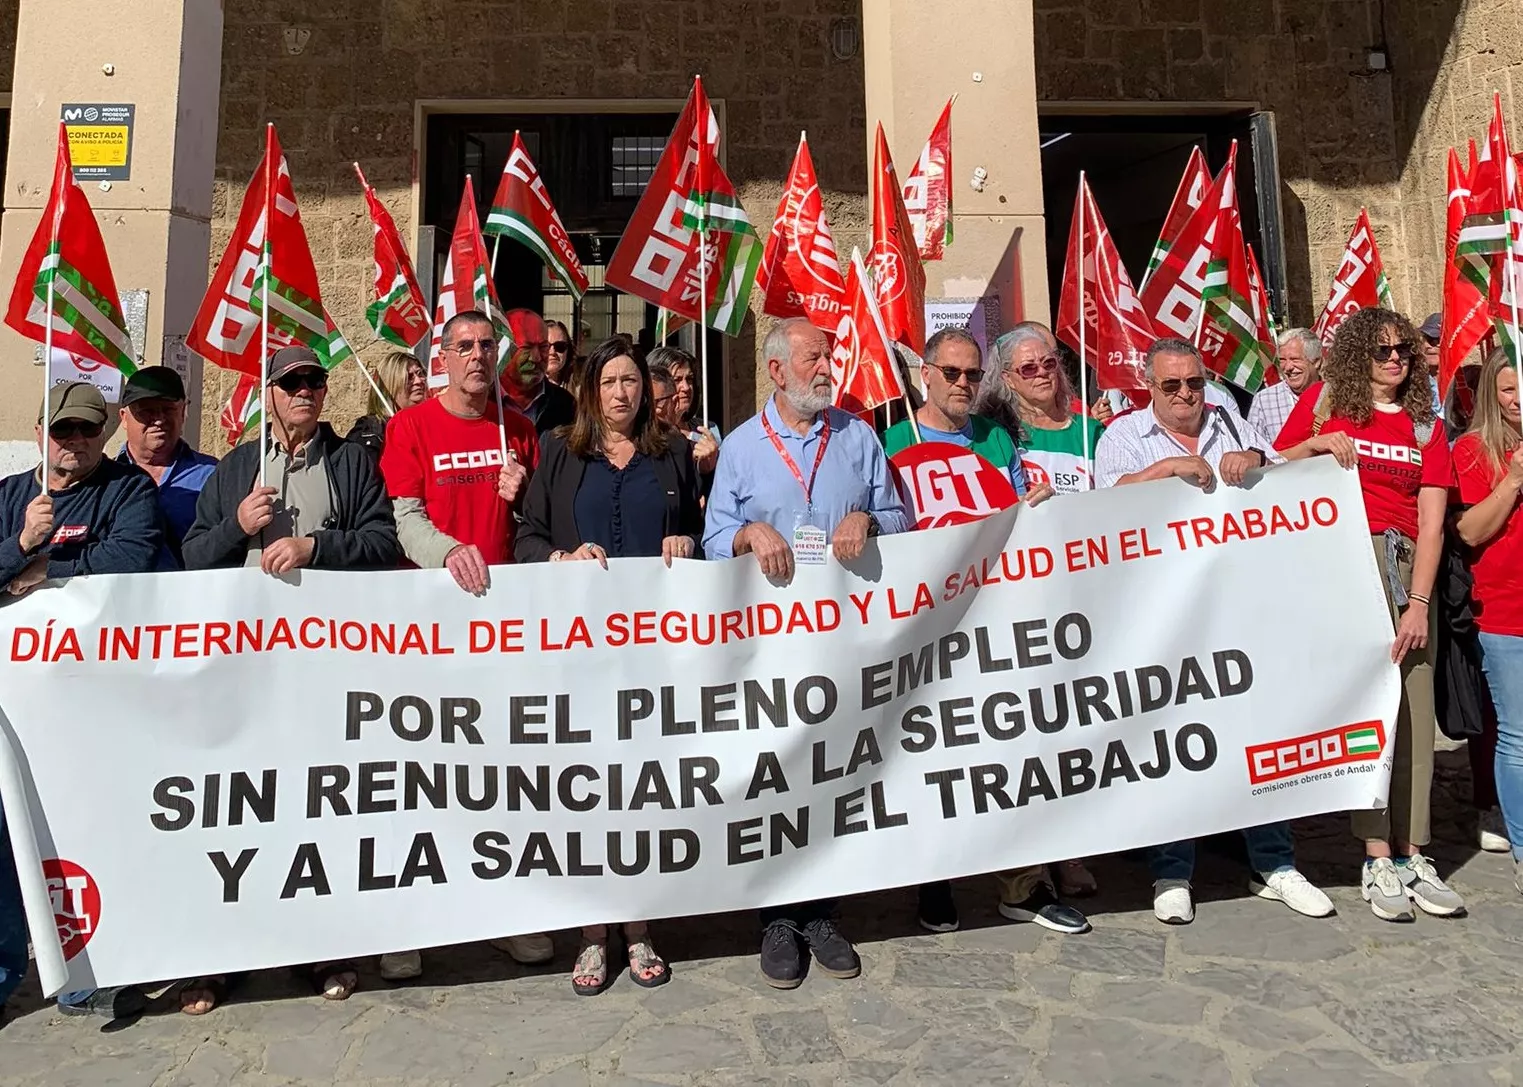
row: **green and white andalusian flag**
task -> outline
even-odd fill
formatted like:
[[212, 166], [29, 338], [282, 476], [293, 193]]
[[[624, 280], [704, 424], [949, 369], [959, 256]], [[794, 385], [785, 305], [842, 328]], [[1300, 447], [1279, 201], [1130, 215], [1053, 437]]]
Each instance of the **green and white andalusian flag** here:
[[1210, 254], [1202, 291], [1202, 318], [1198, 346], [1209, 370], [1252, 394], [1262, 387], [1274, 360], [1273, 347], [1260, 342], [1259, 322], [1236, 195], [1234, 151], [1225, 169], [1215, 225], [1209, 240]]

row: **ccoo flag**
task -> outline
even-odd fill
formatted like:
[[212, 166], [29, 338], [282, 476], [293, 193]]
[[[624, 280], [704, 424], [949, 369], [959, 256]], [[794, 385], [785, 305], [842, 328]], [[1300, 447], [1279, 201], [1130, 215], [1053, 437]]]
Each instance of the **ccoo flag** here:
[[1255, 291], [1250, 277], [1235, 184], [1236, 147], [1235, 143], [1225, 168], [1216, 224], [1210, 240], [1210, 253], [1202, 293], [1201, 331], [1197, 343], [1208, 368], [1251, 394], [1263, 386], [1275, 356], [1259, 342], [1260, 319], [1256, 312]]
[[945, 246], [953, 241], [951, 135], [951, 111], [956, 98], [955, 94], [946, 104], [904, 186], [902, 194], [922, 262], [943, 259]]
[[426, 301], [416, 279], [413, 267], [392, 216], [365, 177], [356, 162], [353, 167], [363, 188], [374, 235], [375, 299], [367, 308], [367, 320], [377, 336], [401, 348], [412, 349], [429, 334], [430, 328]]
[[589, 288], [589, 281], [562, 221], [550, 198], [539, 171], [529, 155], [519, 133], [515, 131], [513, 144], [483, 229], [484, 234], [510, 237], [531, 249], [567, 288], [579, 302]]
[[1201, 206], [1211, 185], [1211, 179], [1203, 154], [1198, 145], [1193, 148], [1142, 279], [1140, 289], [1145, 290], [1151, 277], [1173, 247], [1193, 215]]
[[1446, 234], [1446, 253], [1440, 346], [1440, 362], [1438, 378], [1441, 396], [1447, 396], [1450, 384], [1463, 361], [1486, 335], [1489, 328], [1489, 307], [1485, 296], [1472, 281], [1464, 276], [1455, 262], [1456, 250], [1467, 212], [1470, 197], [1469, 178], [1461, 166], [1457, 152], [1451, 147], [1447, 162], [1448, 192]]
[[129, 376], [136, 370], [136, 358], [100, 230], [83, 190], [74, 181], [65, 127], [60, 123], [54, 176], [48, 202], [22, 261], [6, 315], [6, 323], [24, 337], [45, 344], [50, 326], [53, 347], [112, 367]]
[[832, 335], [843, 314], [846, 290], [806, 137], [802, 134], [757, 274], [756, 286], [763, 296], [763, 313], [782, 318], [803, 316]]
[[498, 302], [477, 214], [472, 178], [467, 174], [444, 271], [437, 297], [429, 360], [429, 387], [433, 394], [448, 385], [448, 374], [440, 349], [444, 325], [455, 315], [475, 309], [491, 319], [500, 338], [509, 334]]
[[1361, 208], [1337, 270], [1325, 306], [1313, 329], [1326, 348], [1331, 346], [1337, 329], [1348, 316], [1360, 309], [1379, 307], [1390, 309], [1393, 305], [1392, 295], [1366, 209]]
[[[1207, 267], [1211, 259], [1211, 241], [1216, 227], [1219, 209], [1224, 198], [1223, 189], [1235, 173], [1224, 168], [1209, 188], [1140, 289], [1142, 304], [1160, 335], [1194, 339], [1200, 316]], [[1234, 140], [1228, 157], [1235, 161], [1236, 145]], [[1235, 193], [1228, 197], [1235, 206]]]
[[698, 78], [608, 266], [605, 278], [607, 284], [688, 319], [735, 336], [743, 325], [763, 248], [718, 160], [719, 126]]

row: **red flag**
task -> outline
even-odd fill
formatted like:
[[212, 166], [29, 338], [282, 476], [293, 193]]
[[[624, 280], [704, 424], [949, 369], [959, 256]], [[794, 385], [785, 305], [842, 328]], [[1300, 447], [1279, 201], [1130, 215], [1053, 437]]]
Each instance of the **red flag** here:
[[902, 194], [921, 260], [928, 261], [943, 259], [945, 245], [951, 244], [953, 239], [952, 204], [951, 113], [955, 95], [946, 104], [903, 188]]
[[261, 417], [261, 399], [259, 394], [257, 377], [240, 373], [234, 390], [219, 415], [219, 422], [222, 427], [229, 446], [236, 446], [248, 432], [258, 427]]
[[[1256, 337], [1265, 357], [1272, 360], [1277, 358], [1278, 346], [1278, 336], [1264, 278], [1260, 270], [1252, 245], [1245, 247], [1248, 277], [1256, 320]], [[1275, 363], [1271, 362], [1267, 368], [1264, 384], [1271, 385], [1279, 382], [1281, 378]]]
[[1235, 176], [1236, 147], [1234, 143], [1225, 169], [1215, 227], [1210, 236], [1210, 254], [1202, 297], [1202, 318], [1198, 346], [1208, 368], [1252, 394], [1262, 387], [1275, 357], [1272, 349], [1266, 349], [1259, 339], [1259, 326], [1236, 193]]
[[[1211, 256], [1211, 239], [1214, 233], [1219, 209], [1224, 198], [1223, 189], [1235, 171], [1224, 169], [1207, 191], [1153, 271], [1146, 279], [1140, 293], [1143, 307], [1160, 335], [1193, 339], [1199, 322], [1206, 272]], [[1236, 145], [1235, 140], [1228, 157], [1235, 161]], [[1235, 207], [1235, 193], [1230, 197]]]
[[50, 326], [52, 347], [113, 367], [130, 376], [135, 370], [137, 356], [129, 335], [101, 232], [83, 190], [74, 181], [65, 127], [60, 123], [54, 176], [48, 203], [22, 260], [6, 316], [6, 323], [23, 336], [45, 344]]
[[374, 233], [375, 299], [367, 309], [367, 320], [377, 336], [402, 348], [412, 349], [428, 335], [430, 330], [427, 303], [417, 282], [412, 263], [391, 215], [367, 181], [359, 165], [355, 163], [354, 168], [363, 189]]
[[924, 313], [925, 275], [914, 241], [914, 235], [881, 124], [877, 128], [874, 166], [871, 262], [873, 269], [873, 286], [888, 338], [906, 345], [918, 354], [925, 350], [925, 317]]
[[[606, 270], [605, 283], [688, 319], [733, 335], [740, 332], [763, 249], [744, 212], [735, 189], [718, 162], [719, 127], [700, 80], [695, 79], [694, 87]], [[700, 248], [705, 254], [707, 280], [700, 279]], [[700, 299], [706, 304], [706, 312], [700, 312]]]
[[1098, 388], [1123, 390], [1139, 407], [1146, 403], [1144, 364], [1147, 349], [1158, 337], [1136, 294], [1085, 178], [1081, 175], [1070, 232], [1057, 319], [1056, 335], [1077, 351], [1082, 351], [1083, 361], [1096, 371]]
[[873, 294], [859, 252], [854, 249], [845, 287], [846, 305], [835, 328], [836, 336], [831, 359], [835, 405], [858, 414], [897, 400], [905, 394], [892, 342]]
[[1194, 213], [1200, 208], [1211, 185], [1211, 179], [1203, 153], [1198, 145], [1193, 148], [1142, 279], [1141, 287], [1144, 291], [1152, 275], [1174, 246]]
[[457, 314], [473, 310], [481, 311], [492, 320], [500, 336], [506, 334], [501, 307], [497, 298], [477, 214], [472, 179], [467, 174], [444, 272], [437, 297], [429, 360], [429, 387], [433, 394], [448, 386], [448, 373], [440, 349], [444, 325]]
[[1448, 158], [1448, 193], [1446, 235], [1446, 250], [1440, 355], [1439, 383], [1441, 396], [1447, 396], [1450, 384], [1463, 361], [1489, 332], [1487, 300], [1471, 281], [1463, 276], [1455, 261], [1455, 252], [1467, 212], [1470, 194], [1468, 179], [1462, 170], [1457, 152], [1451, 147]]
[[802, 316], [829, 333], [835, 330], [845, 305], [845, 286], [807, 142], [801, 133], [799, 145], [757, 273], [756, 288], [763, 296], [763, 312], [782, 318]]
[[[266, 151], [245, 192], [236, 227], [188, 333], [187, 346], [219, 366], [257, 377], [261, 374], [261, 314], [264, 293], [261, 276], [269, 275], [269, 348], [271, 353], [297, 342], [325, 353], [329, 327], [322, 306], [317, 276], [296, 201], [289, 169], [272, 125], [267, 127]], [[266, 179], [274, 178], [272, 193]]]
[[485, 234], [506, 235], [530, 248], [566, 286], [578, 302], [589, 288], [589, 282], [564, 225], [550, 198], [542, 179], [519, 134], [515, 131], [514, 140], [483, 230]]
[[1334, 276], [1331, 289], [1324, 308], [1313, 329], [1326, 347], [1330, 347], [1338, 327], [1346, 317], [1362, 308], [1392, 308], [1393, 302], [1389, 284], [1366, 210], [1362, 207]]

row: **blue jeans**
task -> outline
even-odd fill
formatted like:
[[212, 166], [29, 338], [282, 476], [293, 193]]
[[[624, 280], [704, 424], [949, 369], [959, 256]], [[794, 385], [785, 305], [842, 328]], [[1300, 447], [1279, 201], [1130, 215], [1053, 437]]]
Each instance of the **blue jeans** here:
[[28, 930], [8, 830], [5, 824], [3, 809], [0, 809], [0, 1008], [21, 983], [28, 968]]
[[1497, 737], [1494, 772], [1498, 798], [1515, 858], [1523, 859], [1523, 638], [1480, 632], [1478, 638], [1482, 653], [1482, 664], [1497, 716]]
[[[1266, 875], [1294, 867], [1294, 849], [1289, 823], [1277, 822], [1242, 830], [1250, 866], [1254, 872]], [[1155, 880], [1169, 879], [1188, 880], [1192, 878], [1195, 861], [1196, 847], [1193, 839], [1151, 847], [1147, 851], [1148, 865]]]

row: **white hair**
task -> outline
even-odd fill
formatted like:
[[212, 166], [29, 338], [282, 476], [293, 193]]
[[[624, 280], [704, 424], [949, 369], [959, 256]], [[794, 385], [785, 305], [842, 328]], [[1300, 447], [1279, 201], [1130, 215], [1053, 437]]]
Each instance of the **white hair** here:
[[801, 327], [813, 327], [812, 323], [805, 317], [794, 317], [778, 321], [767, 334], [762, 344], [762, 361], [767, 364], [774, 359], [786, 363], [791, 361], [793, 342], [793, 333]]
[[1323, 346], [1319, 337], [1311, 329], [1298, 327], [1285, 330], [1278, 336], [1277, 347], [1281, 351], [1292, 342], [1300, 342], [1307, 360], [1314, 362], [1321, 360], [1323, 353]]

